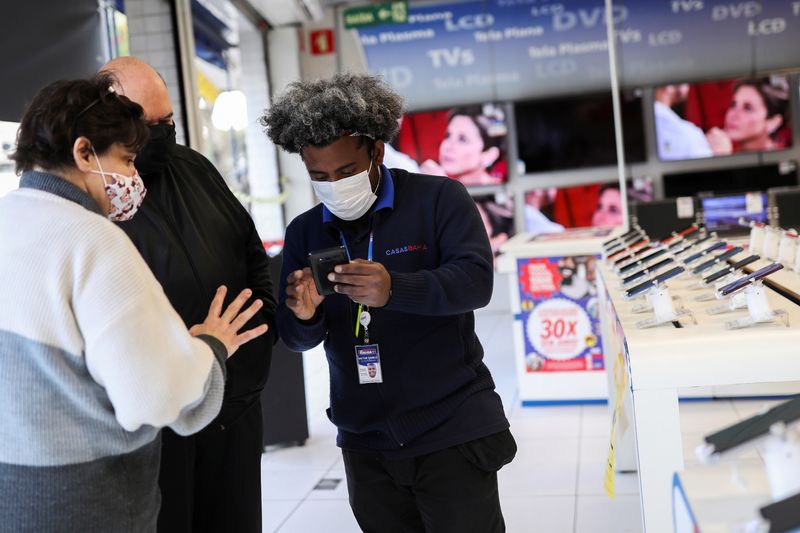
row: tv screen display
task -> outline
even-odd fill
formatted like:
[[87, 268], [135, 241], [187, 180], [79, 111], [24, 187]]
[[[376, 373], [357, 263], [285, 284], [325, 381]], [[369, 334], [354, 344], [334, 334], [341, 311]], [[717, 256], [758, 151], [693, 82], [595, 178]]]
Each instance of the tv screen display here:
[[[533, 234], [558, 233], [567, 228], [588, 227], [615, 227], [624, 223], [620, 191], [617, 183], [596, 183], [594, 184], [562, 188], [547, 188], [531, 190], [525, 193], [524, 219], [526, 231]], [[653, 200], [652, 179], [646, 177], [628, 180], [628, 200], [643, 201]]]
[[403, 117], [394, 146], [388, 147], [384, 162], [390, 168], [394, 167], [427, 174], [446, 176], [460, 181], [467, 186], [495, 185], [507, 182], [508, 176], [506, 153], [507, 124], [504, 110], [501, 106], [489, 103], [484, 105], [466, 106], [443, 110], [408, 114]]
[[768, 222], [767, 195], [761, 192], [742, 194], [700, 198], [700, 204], [706, 226], [709, 231], [715, 231], [721, 234], [735, 232], [744, 233], [749, 229], [739, 224], [740, 219], [764, 223]]
[[[576, 168], [613, 165], [617, 164], [614, 121], [611, 93], [605, 93], [514, 103], [519, 158], [524, 165], [524, 174]], [[645, 161], [644, 131], [641, 95], [639, 91], [629, 90], [621, 94], [625, 159], [629, 163]]]
[[663, 160], [680, 160], [715, 157], [748, 152], [759, 152], [780, 150], [792, 146], [792, 139], [789, 80], [785, 75], [774, 75], [765, 77], [718, 81], [692, 84], [684, 83], [661, 86], [654, 89], [654, 114], [659, 157]]
[[769, 188], [776, 187], [793, 186], [797, 185], [797, 171], [796, 164], [792, 161], [784, 161], [782, 163], [706, 171], [699, 171], [668, 174], [663, 175], [664, 196], [669, 197], [694, 196], [704, 192], [713, 193], [734, 193], [760, 190], [765, 191]]
[[514, 206], [513, 199], [510, 195], [500, 192], [501, 193], [473, 196], [473, 197], [488, 235], [493, 253], [497, 255], [501, 246], [510, 238], [515, 234], [514, 217]]

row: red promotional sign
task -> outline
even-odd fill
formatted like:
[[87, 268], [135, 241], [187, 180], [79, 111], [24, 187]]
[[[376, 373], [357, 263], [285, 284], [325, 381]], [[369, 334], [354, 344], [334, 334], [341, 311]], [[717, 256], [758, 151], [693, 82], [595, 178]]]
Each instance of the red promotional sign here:
[[312, 30], [310, 33], [311, 55], [322, 55], [332, 53], [335, 51], [333, 31], [332, 29], [322, 29], [318, 30]]

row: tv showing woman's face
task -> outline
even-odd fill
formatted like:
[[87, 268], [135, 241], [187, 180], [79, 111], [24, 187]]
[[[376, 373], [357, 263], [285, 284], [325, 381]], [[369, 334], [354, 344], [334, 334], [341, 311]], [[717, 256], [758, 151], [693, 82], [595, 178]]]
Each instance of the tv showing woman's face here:
[[457, 178], [464, 175], [483, 171], [482, 157], [484, 150], [484, 144], [479, 129], [470, 117], [458, 115], [453, 117], [448, 125], [446, 134], [440, 145], [439, 152], [439, 161], [442, 168], [448, 176]]

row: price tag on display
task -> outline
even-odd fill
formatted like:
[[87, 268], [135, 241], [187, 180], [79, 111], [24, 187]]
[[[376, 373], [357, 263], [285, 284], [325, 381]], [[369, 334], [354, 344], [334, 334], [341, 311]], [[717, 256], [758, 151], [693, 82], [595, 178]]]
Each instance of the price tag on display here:
[[763, 212], [764, 208], [763, 201], [763, 196], [761, 192], [755, 193], [751, 192], [746, 194], [745, 199], [746, 213], [750, 214], [759, 213]]
[[615, 388], [614, 409], [612, 421], [611, 433], [604, 480], [604, 488], [607, 495], [613, 499], [615, 495], [615, 469], [616, 465], [615, 446], [614, 446], [618, 423], [620, 419], [625, 386], [627, 382], [627, 373], [624, 364], [622, 353], [619, 353], [614, 365], [614, 378]]
[[677, 200], [677, 214], [678, 218], [685, 219], [689, 219], [694, 218], [695, 214], [694, 207], [694, 197], [678, 197]]

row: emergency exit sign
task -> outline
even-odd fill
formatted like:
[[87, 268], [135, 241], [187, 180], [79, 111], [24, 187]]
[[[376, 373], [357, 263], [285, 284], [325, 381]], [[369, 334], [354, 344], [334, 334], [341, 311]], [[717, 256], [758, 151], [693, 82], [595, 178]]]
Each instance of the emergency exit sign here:
[[406, 23], [408, 20], [408, 1], [398, 1], [385, 4], [362, 6], [345, 9], [343, 15], [345, 29], [349, 29], [386, 24]]

